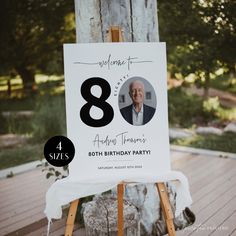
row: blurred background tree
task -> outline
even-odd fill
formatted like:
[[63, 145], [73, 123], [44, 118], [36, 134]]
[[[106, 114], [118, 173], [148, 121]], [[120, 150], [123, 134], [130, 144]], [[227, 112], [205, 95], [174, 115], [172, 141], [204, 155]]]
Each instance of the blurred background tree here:
[[168, 0], [170, 1], [159, 0], [158, 3], [159, 8], [160, 36], [161, 41], [167, 41], [169, 69], [173, 77], [174, 73], [181, 73], [184, 77], [192, 73], [194, 73], [196, 77], [196, 84], [204, 86], [204, 97], [207, 98], [211, 75], [214, 74], [217, 69], [223, 67], [226, 72], [230, 72], [232, 79], [235, 75], [236, 40], [236, 19], [235, 15], [236, 9], [236, 5], [235, 1], [227, 0], [211, 0], [207, 1], [199, 0]]
[[35, 73], [56, 74], [62, 74], [62, 48], [63, 42], [68, 41], [75, 42], [73, 1], [55, 0], [38, 0], [40, 1], [26, 0], [21, 1], [13, 0], [1, 0], [0, 17], [0, 58], [1, 64], [0, 71], [0, 75], [10, 74], [12, 76], [17, 74], [21, 77], [24, 89], [32, 89], [35, 82]]

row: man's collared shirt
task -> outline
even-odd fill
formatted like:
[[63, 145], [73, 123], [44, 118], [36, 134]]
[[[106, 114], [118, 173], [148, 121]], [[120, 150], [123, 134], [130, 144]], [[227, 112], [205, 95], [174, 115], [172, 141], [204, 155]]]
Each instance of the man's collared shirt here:
[[140, 111], [141, 112], [136, 112], [135, 108], [136, 107], [132, 106], [132, 117], [133, 125], [138, 126], [144, 125], [143, 124], [143, 104]]

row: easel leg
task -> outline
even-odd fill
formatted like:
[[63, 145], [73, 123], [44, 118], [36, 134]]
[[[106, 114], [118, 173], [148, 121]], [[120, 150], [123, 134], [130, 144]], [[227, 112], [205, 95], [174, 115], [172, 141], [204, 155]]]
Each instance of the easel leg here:
[[169, 236], [175, 236], [176, 234], [174, 225], [173, 220], [173, 214], [169, 200], [167, 193], [167, 191], [164, 183], [156, 183], [156, 184], [160, 198], [162, 210], [163, 210], [165, 219], [166, 220], [167, 230]]
[[123, 236], [123, 198], [124, 188], [124, 184], [118, 184], [117, 188], [117, 192], [118, 208], [118, 224], [117, 222], [118, 228], [118, 236]]
[[79, 199], [76, 200], [72, 202], [71, 203], [68, 216], [66, 225], [65, 236], [72, 236], [74, 225], [75, 218], [78, 205], [79, 201]]

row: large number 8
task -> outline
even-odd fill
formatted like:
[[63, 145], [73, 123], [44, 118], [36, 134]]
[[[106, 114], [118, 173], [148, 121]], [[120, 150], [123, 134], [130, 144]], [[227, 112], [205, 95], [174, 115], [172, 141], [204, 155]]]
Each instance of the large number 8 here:
[[[88, 102], [81, 108], [80, 113], [81, 120], [87, 125], [93, 127], [101, 127], [105, 126], [111, 122], [114, 116], [114, 112], [113, 109], [110, 104], [106, 102], [107, 98], [110, 96], [111, 92], [111, 88], [109, 84], [105, 79], [98, 77], [93, 77], [88, 79], [82, 84], [81, 89], [81, 94], [83, 98]], [[90, 115], [90, 109], [94, 106], [99, 107], [103, 112], [103, 114], [102, 118], [98, 119], [93, 119]], [[101, 89], [102, 92], [100, 97], [99, 98], [95, 96], [91, 93], [91, 88], [96, 85], [98, 85]]]

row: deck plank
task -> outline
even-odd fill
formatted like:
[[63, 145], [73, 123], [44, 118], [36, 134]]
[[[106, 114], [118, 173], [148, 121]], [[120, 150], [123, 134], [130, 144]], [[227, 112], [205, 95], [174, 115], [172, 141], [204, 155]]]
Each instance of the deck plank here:
[[[230, 236], [236, 236], [236, 229], [234, 226], [234, 228], [230, 234]], [[234, 221], [229, 223], [233, 223], [235, 226], [235, 220], [236, 222], [235, 216], [236, 218], [235, 213], [233, 217], [233, 218], [230, 219]]]
[[[193, 204], [191, 208], [195, 214], [197, 218], [197, 220], [193, 226], [188, 227], [181, 231], [177, 231], [177, 236], [196, 235], [202, 236], [209, 235], [213, 233], [222, 232], [217, 235], [229, 235], [227, 230], [226, 232], [218, 231], [214, 232], [216, 226], [212, 223], [216, 220], [218, 228], [222, 222], [236, 209], [234, 204], [236, 191], [235, 185], [236, 183], [236, 160], [218, 158], [214, 158], [215, 165], [210, 168], [210, 172], [205, 169], [206, 174], [202, 175], [201, 173], [202, 169], [197, 173], [195, 170], [193, 175], [191, 173], [188, 166], [187, 172], [184, 166], [182, 170], [188, 178], [190, 183], [190, 188], [193, 198]], [[233, 221], [236, 218], [228, 218], [232, 221], [226, 221], [222, 226], [227, 227], [231, 230], [231, 234], [236, 228], [236, 221]], [[195, 162], [196, 166], [192, 166], [193, 170], [201, 162]], [[221, 200], [222, 194], [224, 199]], [[229, 207], [231, 211], [227, 211]], [[223, 214], [221, 219], [220, 214]], [[206, 160], [209, 157], [205, 157]], [[214, 215], [214, 209], [216, 210]], [[219, 214], [216, 214], [218, 210]], [[205, 221], [206, 225], [203, 225]], [[214, 205], [212, 202], [215, 201]], [[202, 186], [203, 182], [205, 184]], [[232, 225], [229, 227], [230, 223]]]
[[193, 201], [194, 202], [196, 202], [206, 195], [210, 194], [209, 193], [217, 188], [218, 188], [222, 187], [220, 186], [226, 183], [224, 182], [227, 182], [232, 178], [236, 176], [236, 173], [234, 168], [232, 168], [232, 169], [228, 171], [222, 175], [217, 176], [212, 182], [208, 183], [205, 183], [204, 181], [204, 185], [194, 193], [190, 192], [192, 193]]
[[[195, 224], [198, 226], [199, 225], [198, 229], [188, 235], [195, 235], [193, 236], [200, 235], [200, 234], [205, 228], [204, 223], [208, 220], [213, 217], [221, 210], [229, 204], [232, 199], [236, 197], [236, 186], [235, 186], [223, 194], [221, 195], [216, 197], [213, 201], [210, 202], [209, 201], [207, 206], [199, 211], [198, 207], [196, 206], [192, 208], [195, 213], [196, 211], [197, 219]], [[208, 230], [207, 228], [206, 232], [208, 235]], [[200, 226], [203, 225], [203, 227]], [[203, 230], [200, 229], [203, 228]]]
[[54, 182], [54, 179], [46, 179], [45, 174], [39, 167], [36, 170], [30, 171], [17, 175], [10, 179], [4, 179], [0, 180], [0, 185], [1, 191], [0, 196], [0, 235], [5, 235], [15, 231], [28, 225], [32, 224], [41, 220], [45, 218], [43, 211], [45, 207], [45, 194], [50, 185]]
[[[197, 219], [194, 225], [177, 232], [177, 236], [185, 236], [189, 235], [196, 236], [211, 235], [215, 236], [224, 235], [229, 235], [236, 236], [236, 167], [236, 160], [232, 159], [226, 159], [215, 157], [211, 157], [183, 152], [179, 152], [171, 151], [171, 159], [172, 169], [182, 171], [188, 177], [190, 185], [190, 189], [193, 199], [193, 204], [191, 208], [196, 215]], [[53, 183], [53, 179], [46, 179], [44, 174], [39, 168], [32, 171], [17, 175], [10, 179], [4, 179], [0, 180], [0, 235], [5, 235], [21, 229], [27, 229], [19, 232], [27, 232], [19, 235], [30, 236], [46, 236], [47, 227], [45, 216], [43, 212], [45, 205], [45, 194], [49, 186]], [[64, 234], [66, 219], [54, 221], [51, 227], [50, 236], [59, 236]], [[77, 235], [81, 236], [85, 235], [84, 229], [79, 229], [77, 225], [73, 235]], [[32, 232], [29, 230], [32, 224]], [[39, 221], [41, 225], [36, 225]]]
[[[51, 223], [50, 230], [50, 236], [51, 236], [56, 232], [61, 229], [65, 229], [66, 219], [62, 219], [60, 220], [53, 220], [53, 223]], [[36, 236], [34, 235], [46, 236], [47, 234], [47, 227], [42, 227], [44, 228], [41, 228], [33, 232], [27, 234], [24, 236]]]
[[193, 190], [192, 193], [193, 194], [197, 191], [202, 187], [203, 183], [206, 184], [213, 183], [211, 182], [220, 175], [222, 176], [223, 175], [232, 169], [233, 169], [233, 165], [232, 167], [231, 162], [225, 162], [221, 163], [218, 163], [213, 167], [209, 169], [205, 169], [204, 173], [199, 173], [199, 175], [195, 176], [195, 178], [190, 182], [190, 186], [192, 189]]
[[212, 217], [206, 222], [203, 224], [207, 227], [213, 229], [213, 231], [212, 236], [228, 235], [235, 229], [236, 219], [236, 197], [234, 197], [231, 201], [215, 215]]
[[216, 188], [207, 194], [197, 201], [194, 201], [192, 205], [192, 208], [195, 213], [197, 213], [199, 212], [207, 206], [208, 206], [209, 202], [212, 202], [217, 199], [223, 195], [228, 193], [231, 189], [232, 188], [236, 186], [236, 176], [234, 176], [231, 180], [226, 182], [222, 185], [220, 186], [219, 184], [218, 188]]

